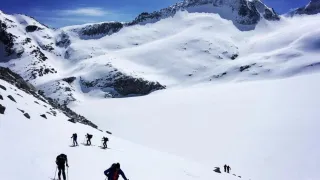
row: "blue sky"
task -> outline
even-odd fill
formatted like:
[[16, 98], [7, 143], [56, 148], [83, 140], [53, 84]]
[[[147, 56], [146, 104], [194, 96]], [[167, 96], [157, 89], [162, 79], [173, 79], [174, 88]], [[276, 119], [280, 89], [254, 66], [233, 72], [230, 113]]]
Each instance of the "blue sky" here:
[[[35, 18], [41, 22], [52, 27], [62, 27], [62, 26], [105, 21], [128, 21], [133, 19], [140, 13], [145, 11], [150, 12], [169, 6], [179, 1], [180, 0], [88, 0], [16, 0], [3, 0], [1, 3], [0, 10], [10, 14], [17, 13], [26, 14]], [[263, 0], [267, 5], [274, 8], [280, 14], [287, 12], [291, 9], [303, 6], [309, 2], [309, 0]]]

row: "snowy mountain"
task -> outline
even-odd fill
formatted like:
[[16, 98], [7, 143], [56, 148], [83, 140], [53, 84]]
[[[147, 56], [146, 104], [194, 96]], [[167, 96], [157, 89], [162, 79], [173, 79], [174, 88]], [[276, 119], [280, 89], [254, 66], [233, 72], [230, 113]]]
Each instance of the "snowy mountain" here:
[[[318, 16], [304, 17], [303, 22], [296, 18], [292, 19], [280, 18], [273, 10], [258, 0], [215, 0], [198, 0], [196, 1], [184, 1], [164, 9], [150, 13], [142, 13], [133, 21], [124, 23], [116, 22], [107, 22], [65, 27], [56, 30], [48, 28], [30, 17], [23, 15], [8, 15], [1, 12], [0, 16], [1, 26], [0, 31], [1, 37], [1, 66], [7, 67], [19, 74], [47, 96], [64, 105], [74, 101], [82, 102], [89, 98], [110, 98], [146, 95], [154, 91], [177, 86], [194, 85], [201, 83], [210, 82], [214, 83], [272, 78], [287, 77], [314, 69], [318, 65], [317, 52], [317, 39], [309, 40], [318, 35]], [[296, 23], [305, 25], [297, 28]]]
[[[0, 30], [1, 36], [1, 57], [2, 66], [8, 67], [21, 75], [25, 79], [29, 81], [49, 95], [53, 93], [57, 93], [57, 95], [52, 97], [62, 104], [66, 104], [75, 99], [72, 92], [75, 88], [70, 85], [72, 82], [66, 83], [64, 79], [73, 78], [73, 76], [66, 76], [62, 67], [69, 63], [67, 61], [74, 52], [69, 47], [71, 43], [69, 35], [62, 30], [54, 30], [47, 27], [34, 20], [34, 19], [24, 15], [7, 15], [0, 12], [0, 20], [1, 26]], [[99, 67], [101, 70], [101, 74], [97, 75], [97, 69], [92, 70], [95, 78], [87, 78], [80, 75], [74, 79], [83, 91], [88, 91], [92, 88], [104, 89], [107, 93], [102, 96], [111, 97], [119, 97], [133, 94], [138, 95], [144, 95], [156, 90], [166, 88], [157, 82], [152, 82], [129, 73], [123, 72], [110, 64], [106, 62], [103, 66]], [[83, 59], [93, 58], [91, 55], [86, 55]], [[46, 89], [41, 89], [42, 86], [49, 87], [50, 92]], [[88, 71], [84, 75], [89, 76]], [[41, 86], [44, 82], [46, 84]]]
[[106, 35], [110, 35], [117, 32], [122, 28], [139, 24], [142, 25], [150, 23], [154, 23], [166, 18], [174, 16], [177, 12], [182, 11], [186, 11], [190, 13], [218, 13], [221, 17], [233, 22], [235, 26], [242, 30], [249, 30], [254, 28], [261, 19], [265, 19], [271, 21], [276, 21], [280, 20], [280, 16], [271, 8], [268, 7], [259, 0], [185, 0], [175, 4], [167, 8], [152, 12], [153, 13], [144, 12], [138, 15], [133, 21], [125, 23], [119, 22], [107, 22], [95, 24], [86, 25], [82, 26], [74, 26], [69, 28], [71, 31], [76, 32], [83, 38], [98, 38]]
[[296, 15], [300, 15], [304, 14], [309, 15], [318, 14], [320, 11], [320, 0], [311, 0], [306, 6], [299, 8], [289, 13], [289, 15], [293, 16]]

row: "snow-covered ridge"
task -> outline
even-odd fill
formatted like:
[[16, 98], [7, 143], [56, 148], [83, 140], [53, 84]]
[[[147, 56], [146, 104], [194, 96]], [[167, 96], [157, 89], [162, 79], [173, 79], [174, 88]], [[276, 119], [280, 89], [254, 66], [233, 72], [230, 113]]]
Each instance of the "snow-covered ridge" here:
[[[39, 91], [29, 83], [23, 80], [23, 78], [17, 74], [13, 72], [8, 68], [0, 67], [0, 87], [1, 91], [7, 91], [8, 87], [16, 92], [4, 98], [8, 98], [12, 101], [18, 104], [21, 108], [29, 105], [36, 104], [43, 107], [38, 109], [37, 113], [42, 113], [40, 116], [46, 120], [48, 115], [56, 117], [58, 113], [60, 117], [62, 113], [70, 122], [76, 123], [78, 122], [83, 124], [88, 125], [94, 128], [98, 128], [95, 124], [88, 120], [84, 117], [76, 113], [67, 107], [65, 106], [61, 106], [57, 101], [47, 97], [43, 96], [43, 92]], [[1, 111], [0, 114], [5, 114], [6, 109], [11, 108], [4, 105], [0, 103], [0, 107]], [[21, 111], [26, 118], [30, 119], [31, 117], [28, 112], [22, 109], [17, 110]], [[25, 101], [30, 98], [36, 99], [32, 102], [30, 101], [25, 104], [25, 102], [19, 102], [19, 100]], [[0, 100], [3, 100], [4, 97], [0, 94]], [[10, 87], [6, 85], [11, 84]], [[8, 110], [11, 111], [13, 110]]]
[[[70, 77], [64, 73], [63, 67], [67, 60], [72, 58], [76, 52], [74, 50], [71, 45], [73, 40], [68, 33], [62, 30], [53, 30], [43, 25], [32, 18], [24, 15], [9, 15], [1, 13], [0, 18], [0, 40], [1, 44], [0, 53], [2, 66], [9, 67], [14, 71], [43, 91], [49, 96], [55, 99], [62, 104], [67, 104], [75, 99], [72, 90], [76, 88], [67, 83], [64, 85], [63, 79]], [[103, 73], [102, 71], [103, 67], [102, 65], [100, 75], [93, 78], [87, 78], [90, 73], [86, 71], [86, 77], [76, 77], [77, 80], [75, 85], [85, 87], [78, 90], [84, 93], [90, 92], [88, 89], [103, 89], [106, 93], [105, 97], [121, 97], [129, 95], [144, 95], [156, 90], [165, 88], [157, 82], [153, 82], [146, 79], [123, 72], [118, 69], [105, 66]], [[100, 81], [99, 86], [94, 87], [86, 85], [95, 81]], [[89, 54], [81, 59], [92, 58]], [[94, 69], [89, 70], [94, 72]]]
[[301, 7], [293, 11], [288, 13], [288, 15], [292, 16], [296, 15], [300, 15], [304, 14], [311, 15], [320, 13], [320, 0], [312, 0], [306, 5], [307, 6]]
[[88, 25], [78, 26], [73, 26], [61, 28], [65, 30], [70, 30], [79, 34], [79, 36], [85, 39], [92, 38], [100, 38], [106, 35], [110, 35], [117, 32], [124, 27], [140, 24], [154, 23], [162, 19], [174, 16], [177, 12], [182, 11], [187, 11], [191, 13], [214, 13], [218, 14], [223, 18], [233, 21], [235, 26], [242, 30], [252, 30], [255, 26], [261, 19], [265, 19], [271, 21], [275, 21], [280, 20], [279, 16], [273, 9], [268, 7], [259, 0], [184, 0], [173, 5], [169, 7], [156, 11], [150, 13], [148, 12], [144, 12], [138, 15], [133, 21], [125, 23], [119, 22], [109, 22], [92, 24]]
[[218, 14], [223, 18], [233, 21], [235, 25], [255, 25], [263, 18], [267, 20], [279, 20], [280, 18], [274, 10], [268, 7], [259, 0], [250, 1], [246, 0], [183, 0], [185, 1], [176, 4], [167, 8], [156, 11], [152, 13], [143, 13], [138, 16], [135, 20], [129, 23], [129, 25], [134, 24], [143, 24], [156, 21], [160, 19], [168, 17], [173, 16], [176, 12], [185, 10], [189, 12], [206, 13], [214, 13]]

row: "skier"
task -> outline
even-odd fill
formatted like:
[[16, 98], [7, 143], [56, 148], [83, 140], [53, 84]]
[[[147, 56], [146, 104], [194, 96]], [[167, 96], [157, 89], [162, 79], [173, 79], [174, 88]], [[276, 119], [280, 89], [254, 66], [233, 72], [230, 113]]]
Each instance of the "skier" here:
[[227, 172], [227, 165], [225, 163], [224, 168], [224, 172]]
[[227, 173], [230, 173], [231, 168], [228, 164], [227, 169]]
[[107, 141], [110, 140], [106, 137], [104, 137], [102, 138], [103, 144], [103, 148], [107, 148]]
[[87, 145], [91, 145], [91, 140], [93, 136], [94, 135], [92, 135], [88, 133], [87, 134], [86, 136], [87, 140]]
[[120, 164], [118, 163], [114, 163], [110, 168], [104, 171], [104, 173], [108, 178], [108, 180], [118, 180], [120, 174], [122, 176], [124, 180], [128, 180], [125, 175], [123, 171], [120, 168]]
[[71, 138], [73, 139], [73, 146], [78, 146], [77, 139], [77, 135], [78, 134], [74, 133]]
[[65, 163], [67, 167], [69, 167], [67, 157], [65, 154], [61, 154], [56, 157], [56, 162], [58, 170], [58, 176], [59, 180], [61, 180], [61, 173], [62, 171], [63, 179], [66, 180], [65, 167]]

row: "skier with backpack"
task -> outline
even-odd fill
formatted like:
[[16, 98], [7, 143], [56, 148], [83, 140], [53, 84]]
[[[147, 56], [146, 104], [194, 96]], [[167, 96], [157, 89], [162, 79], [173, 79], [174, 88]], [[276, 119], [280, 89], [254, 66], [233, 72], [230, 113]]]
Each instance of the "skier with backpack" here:
[[65, 180], [66, 180], [65, 165], [65, 163], [67, 167], [69, 167], [68, 162], [67, 156], [65, 154], [61, 154], [57, 156], [56, 159], [56, 163], [58, 170], [58, 176], [59, 180], [61, 180], [61, 172], [63, 176], [63, 178]]
[[227, 169], [227, 173], [230, 173], [231, 168], [228, 164]]
[[87, 134], [86, 136], [87, 140], [87, 145], [90, 146], [91, 144], [91, 140], [93, 136], [94, 135], [92, 135], [88, 133]]
[[103, 144], [103, 148], [105, 148], [106, 150], [107, 146], [107, 141], [110, 140], [106, 137], [104, 137], [102, 138]]
[[227, 172], [227, 165], [225, 163], [224, 168], [224, 172]]
[[120, 165], [119, 163], [114, 163], [110, 168], [104, 171], [104, 173], [108, 178], [108, 180], [118, 180], [120, 174], [122, 176], [124, 180], [128, 180], [125, 175], [123, 171], [121, 170]]
[[73, 139], [73, 146], [78, 146], [77, 138], [77, 134], [75, 133], [74, 133], [71, 138]]

